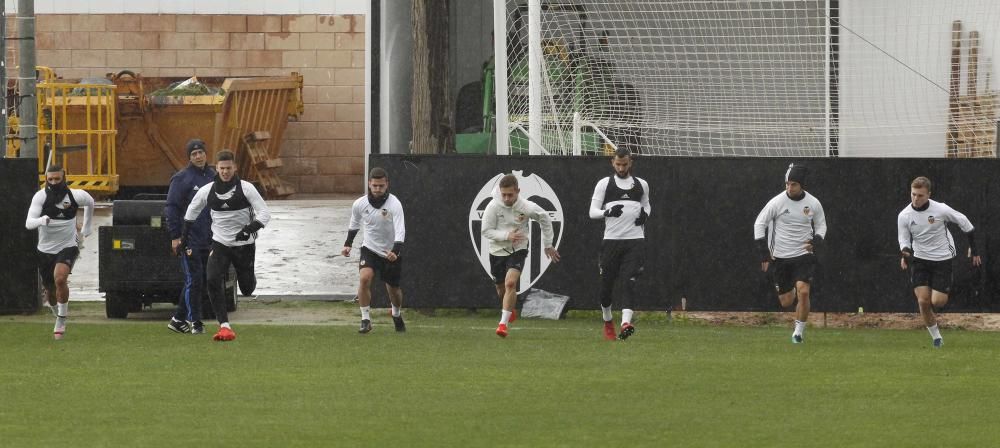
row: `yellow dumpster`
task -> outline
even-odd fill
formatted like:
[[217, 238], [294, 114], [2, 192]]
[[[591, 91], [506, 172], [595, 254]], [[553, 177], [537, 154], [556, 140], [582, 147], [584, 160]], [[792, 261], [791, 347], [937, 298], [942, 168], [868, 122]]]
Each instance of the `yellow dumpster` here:
[[199, 83], [213, 88], [211, 93], [196, 95], [172, 95], [164, 92], [164, 87], [185, 79], [181, 78], [146, 78], [125, 71], [112, 78], [119, 91], [120, 122], [119, 143], [119, 170], [122, 186], [167, 186], [171, 174], [187, 165], [188, 159], [184, 149], [187, 140], [199, 137], [207, 142], [210, 158], [220, 149], [231, 149], [244, 164], [241, 174], [248, 181], [257, 181], [258, 166], [247, 166], [245, 138], [250, 134], [264, 132], [271, 136], [266, 142], [267, 154], [273, 161], [260, 165], [261, 170], [280, 167], [279, 155], [281, 138], [287, 126], [288, 119], [299, 116], [303, 112], [302, 93], [302, 77], [296, 73], [283, 77], [245, 78], [199, 78]]

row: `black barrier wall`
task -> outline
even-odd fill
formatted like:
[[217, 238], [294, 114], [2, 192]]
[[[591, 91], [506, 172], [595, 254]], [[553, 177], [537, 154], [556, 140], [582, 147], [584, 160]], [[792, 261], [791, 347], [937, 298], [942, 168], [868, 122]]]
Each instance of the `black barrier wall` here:
[[28, 231], [24, 227], [28, 209], [32, 198], [39, 186], [36, 159], [0, 159], [0, 190], [4, 195], [0, 224], [0, 253], [5, 261], [4, 266], [0, 272], [0, 314], [31, 313], [37, 311], [39, 304], [39, 296], [35, 263], [36, 255], [37, 231]]
[[[783, 176], [789, 162], [802, 163], [811, 169], [805, 189], [822, 201], [829, 227], [826, 246], [819, 252], [820, 274], [813, 286], [812, 310], [825, 311], [918, 312], [907, 275], [899, 269], [896, 216], [909, 202], [909, 181], [919, 175], [928, 176], [934, 183], [932, 197], [966, 214], [974, 224], [985, 267], [973, 270], [963, 256], [955, 261], [955, 284], [947, 311], [991, 311], [1000, 307], [1000, 200], [1000, 161], [993, 159], [952, 160], [938, 159], [812, 159], [678, 158], [648, 157], [635, 161], [634, 174], [649, 181], [652, 212], [646, 227], [647, 260], [637, 309], [654, 310], [679, 309], [683, 297], [689, 310], [774, 311], [780, 309], [773, 290], [761, 272], [753, 238], [753, 221], [768, 200], [783, 190]], [[537, 268], [529, 275], [538, 277], [533, 287], [570, 297], [569, 308], [598, 309], [599, 282], [597, 264], [604, 222], [589, 219], [588, 209], [596, 181], [613, 174], [609, 157], [502, 157], [463, 155], [370, 155], [370, 167], [381, 166], [389, 171], [391, 192], [400, 197], [406, 213], [406, 239], [402, 285], [407, 307], [499, 307], [492, 281], [479, 262], [477, 213], [485, 204], [473, 204], [486, 184], [499, 174], [521, 169], [523, 176], [542, 178], [558, 198], [562, 232], [557, 248], [564, 259], [539, 275]], [[960, 255], [968, 248], [965, 236], [952, 228]], [[547, 208], [557, 214], [551, 200], [535, 195]], [[532, 258], [540, 263], [540, 252], [536, 248]], [[526, 197], [525, 179], [521, 180], [522, 197]]]

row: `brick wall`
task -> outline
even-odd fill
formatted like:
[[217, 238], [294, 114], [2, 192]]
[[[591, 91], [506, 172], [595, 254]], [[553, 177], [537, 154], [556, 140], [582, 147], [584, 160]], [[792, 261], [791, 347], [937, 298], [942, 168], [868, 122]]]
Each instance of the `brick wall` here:
[[[36, 17], [38, 64], [52, 67], [64, 78], [98, 77], [124, 69], [136, 71], [147, 77], [164, 76], [257, 76], [286, 75], [295, 70], [303, 75], [305, 112], [297, 121], [289, 122], [280, 154], [285, 164], [281, 175], [302, 193], [357, 193], [363, 191], [365, 23], [363, 15], [156, 15], [132, 14], [43, 14]], [[15, 35], [14, 25], [11, 20], [8, 35]], [[8, 64], [13, 72], [14, 63], [9, 57]]]

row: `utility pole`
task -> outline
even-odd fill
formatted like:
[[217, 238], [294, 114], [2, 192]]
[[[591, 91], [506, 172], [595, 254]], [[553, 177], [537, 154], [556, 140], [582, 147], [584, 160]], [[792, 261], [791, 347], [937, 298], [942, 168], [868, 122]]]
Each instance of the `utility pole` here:
[[18, 0], [18, 10], [17, 14], [19, 46], [19, 74], [20, 122], [19, 126], [21, 143], [20, 158], [37, 158], [38, 151], [37, 144], [37, 109], [36, 86], [36, 57], [34, 0]]
[[2, 94], [0, 98], [0, 108], [3, 108], [0, 112], [0, 134], [3, 140], [3, 149], [4, 155], [6, 155], [7, 121], [8, 121], [7, 110], [7, 79], [6, 72], [7, 68], [6, 64], [7, 44], [6, 34], [7, 30], [6, 25], [6, 1], [0, 2], [0, 48], [2, 52], [0, 56], [0, 87]]

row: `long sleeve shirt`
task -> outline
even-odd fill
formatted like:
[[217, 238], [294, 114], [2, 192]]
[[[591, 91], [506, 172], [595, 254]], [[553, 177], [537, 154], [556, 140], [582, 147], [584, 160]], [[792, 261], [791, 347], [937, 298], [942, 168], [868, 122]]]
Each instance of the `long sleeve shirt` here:
[[353, 203], [351, 217], [348, 230], [353, 231], [364, 229], [364, 239], [363, 246], [378, 255], [384, 258], [397, 241], [401, 243], [405, 241], [405, 218], [401, 203], [396, 196], [390, 193], [381, 207], [376, 208], [371, 205], [367, 195], [358, 199]]
[[[42, 253], [55, 254], [66, 248], [74, 247], [78, 245], [75, 213], [72, 209], [73, 218], [62, 217], [58, 211], [55, 216], [43, 215], [43, 209], [47, 195], [45, 189], [38, 191], [33, 197], [27, 216], [25, 226], [28, 230], [39, 229], [39, 235], [37, 249]], [[84, 209], [84, 218], [81, 232], [84, 237], [89, 236], [92, 232], [92, 219], [94, 211], [95, 202], [92, 196], [84, 190], [71, 189], [64, 198], [54, 204], [56, 210], [68, 210], [73, 206], [69, 197], [71, 193], [79, 208]]]
[[754, 238], [759, 240], [769, 236], [768, 246], [774, 258], [791, 258], [807, 254], [806, 244], [814, 239], [816, 235], [825, 238], [827, 230], [825, 214], [819, 200], [807, 192], [803, 192], [803, 197], [797, 200], [789, 197], [787, 193], [783, 191], [771, 199], [762, 210], [757, 217], [754, 224]]
[[[229, 191], [213, 193], [214, 182], [204, 185], [193, 198], [183, 218], [188, 221], [195, 221], [203, 210], [209, 203], [209, 194], [216, 194], [218, 202], [222, 204], [218, 209], [212, 208], [210, 213], [212, 222], [212, 240], [229, 247], [248, 245], [254, 243], [256, 238], [252, 236], [246, 241], [236, 241], [236, 237], [244, 227], [255, 220], [266, 226], [271, 218], [267, 205], [254, 186], [249, 182], [240, 180], [240, 185], [235, 185]], [[237, 202], [239, 197], [236, 192], [236, 188], [241, 188], [249, 207], [229, 206], [229, 202]]]
[[[602, 179], [596, 184], [589, 209], [589, 215], [591, 219], [603, 219], [605, 223], [604, 240], [615, 240], [644, 239], [644, 226], [634, 225], [643, 209], [648, 216], [652, 213], [649, 198], [650, 189], [648, 183], [641, 178], [630, 176], [623, 179], [616, 176], [610, 176]], [[622, 205], [623, 214], [618, 217], [604, 216], [604, 211], [617, 205]], [[614, 178], [614, 183], [609, 182]]]
[[975, 228], [966, 216], [943, 203], [929, 199], [926, 209], [920, 210], [913, 208], [912, 204], [907, 205], [899, 214], [897, 219], [898, 241], [901, 249], [908, 247], [912, 249], [914, 257], [930, 261], [944, 261], [955, 257], [957, 253], [953, 237], [947, 227], [948, 222], [957, 224], [964, 233], [972, 232]]
[[[542, 232], [542, 242], [545, 248], [553, 247], [554, 234], [552, 222], [548, 212], [534, 202], [519, 197], [512, 206], [505, 206], [501, 200], [495, 199], [488, 204], [483, 214], [482, 227], [482, 235], [490, 241], [490, 254], [500, 256], [509, 255], [519, 250], [527, 249], [530, 233], [530, 221], [534, 220], [538, 222]], [[510, 232], [519, 229], [526, 239], [515, 244], [507, 238]]]

